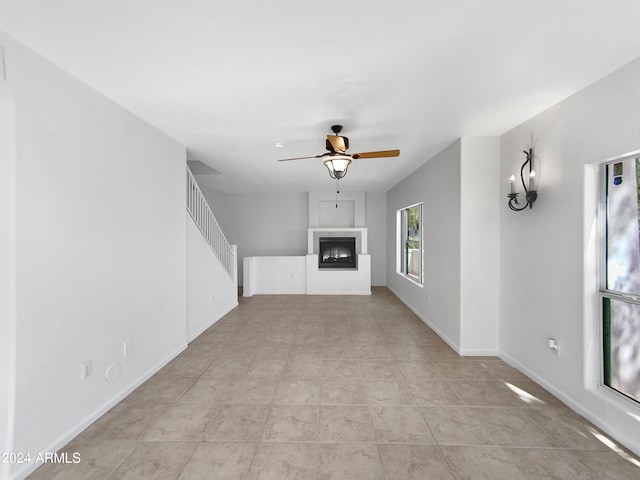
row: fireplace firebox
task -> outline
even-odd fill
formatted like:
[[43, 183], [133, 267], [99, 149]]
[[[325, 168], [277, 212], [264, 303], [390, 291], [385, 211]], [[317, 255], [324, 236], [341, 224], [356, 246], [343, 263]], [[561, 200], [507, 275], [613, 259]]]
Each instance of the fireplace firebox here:
[[357, 269], [357, 264], [356, 241], [355, 237], [319, 237], [319, 268], [332, 268], [353, 269]]

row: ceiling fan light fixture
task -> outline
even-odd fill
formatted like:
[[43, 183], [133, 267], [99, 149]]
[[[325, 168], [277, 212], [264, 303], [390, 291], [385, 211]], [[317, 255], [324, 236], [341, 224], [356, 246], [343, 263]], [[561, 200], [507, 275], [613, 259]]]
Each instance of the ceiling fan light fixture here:
[[348, 167], [353, 159], [349, 156], [345, 155], [331, 155], [322, 161], [327, 168], [332, 179], [337, 179], [343, 178], [346, 175]]
[[348, 168], [352, 161], [358, 159], [398, 157], [400, 153], [399, 149], [393, 150], [362, 152], [348, 155], [346, 151], [349, 147], [349, 138], [339, 135], [342, 130], [342, 126], [334, 124], [331, 128], [335, 135], [327, 135], [325, 145], [329, 153], [325, 153], [313, 156], [288, 158], [277, 160], [281, 162], [296, 160], [311, 159], [319, 158], [327, 168], [332, 179], [338, 180], [346, 176]]

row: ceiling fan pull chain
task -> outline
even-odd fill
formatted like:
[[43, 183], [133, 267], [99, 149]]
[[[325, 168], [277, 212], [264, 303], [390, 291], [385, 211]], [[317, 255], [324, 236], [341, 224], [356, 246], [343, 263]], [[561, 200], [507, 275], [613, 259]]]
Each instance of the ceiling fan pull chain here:
[[339, 188], [339, 178], [336, 178], [336, 208], [338, 208], [338, 194], [340, 193]]

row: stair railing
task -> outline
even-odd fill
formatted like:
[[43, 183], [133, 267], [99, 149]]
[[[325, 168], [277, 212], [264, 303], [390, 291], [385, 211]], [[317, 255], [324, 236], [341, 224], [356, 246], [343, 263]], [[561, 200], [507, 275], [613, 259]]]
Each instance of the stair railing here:
[[236, 282], [236, 250], [235, 246], [230, 245], [208, 204], [191, 171], [187, 165], [186, 170], [187, 186], [187, 210], [191, 216], [214, 253], [232, 280]]

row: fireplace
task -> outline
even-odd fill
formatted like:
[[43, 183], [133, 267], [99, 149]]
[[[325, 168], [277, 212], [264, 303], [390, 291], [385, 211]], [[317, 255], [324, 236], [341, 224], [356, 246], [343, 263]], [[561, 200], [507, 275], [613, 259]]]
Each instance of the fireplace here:
[[355, 237], [319, 237], [319, 247], [318, 264], [319, 268], [330, 268], [353, 269], [357, 269], [356, 241]]

